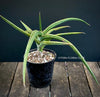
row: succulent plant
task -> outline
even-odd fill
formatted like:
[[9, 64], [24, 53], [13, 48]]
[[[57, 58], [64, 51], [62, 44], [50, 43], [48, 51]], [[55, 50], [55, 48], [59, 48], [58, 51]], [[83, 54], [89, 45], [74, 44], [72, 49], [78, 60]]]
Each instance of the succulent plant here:
[[[55, 27], [65, 22], [72, 21], [80, 21], [88, 25], [90, 25], [87, 22], [79, 18], [73, 18], [75, 17], [69, 18], [67, 18], [59, 20], [51, 24], [46, 28], [43, 31], [42, 29], [41, 16], [39, 12], [39, 30], [33, 30], [27, 26], [24, 22], [20, 21], [25, 28], [27, 30], [24, 30], [20, 28], [4, 17], [0, 15], [1, 18], [10, 25], [17, 30], [22, 33], [29, 37], [29, 38], [26, 48], [24, 56], [23, 65], [23, 83], [25, 87], [25, 78], [26, 66], [27, 62], [28, 54], [34, 41], [35, 41], [37, 47], [37, 51], [38, 50], [42, 52], [44, 47], [47, 45], [67, 45], [71, 47], [73, 51], [77, 54], [88, 70], [97, 83], [98, 83], [98, 82], [94, 74], [90, 68], [86, 61], [77, 48], [68, 40], [62, 37], [62, 36], [66, 35], [79, 34], [84, 34], [84, 32], [68, 32], [64, 33], [52, 34], [53, 31], [56, 31], [64, 28], [71, 27], [69, 26], [65, 26]], [[52, 39], [58, 40], [56, 41], [52, 41]]]

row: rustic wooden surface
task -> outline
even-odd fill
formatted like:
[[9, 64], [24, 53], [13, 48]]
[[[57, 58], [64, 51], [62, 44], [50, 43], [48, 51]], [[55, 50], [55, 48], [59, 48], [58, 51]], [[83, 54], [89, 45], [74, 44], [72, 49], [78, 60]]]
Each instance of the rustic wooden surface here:
[[[22, 82], [22, 67], [23, 63], [21, 62], [1, 62], [0, 65], [0, 97], [100, 97], [100, 85], [97, 85], [96, 83], [86, 68], [83, 64], [82, 62], [55, 62], [54, 67], [53, 77], [50, 86], [46, 87], [47, 88], [42, 88], [40, 89], [29, 86], [28, 76], [26, 72], [26, 86], [24, 89]], [[100, 62], [88, 62], [89, 65], [97, 78], [97, 79], [100, 84]]]
[[74, 63], [76, 62], [74, 62], [65, 63], [68, 65], [68, 69], [69, 77], [70, 85], [71, 89], [72, 97], [92, 97], [90, 92], [86, 78], [82, 64], [83, 63], [78, 62]]

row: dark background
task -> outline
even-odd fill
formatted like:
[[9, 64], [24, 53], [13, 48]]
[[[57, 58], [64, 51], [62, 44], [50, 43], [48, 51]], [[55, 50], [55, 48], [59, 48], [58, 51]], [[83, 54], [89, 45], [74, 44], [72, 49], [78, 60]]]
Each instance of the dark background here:
[[[40, 10], [42, 17], [43, 29], [49, 25], [57, 20], [68, 17], [75, 17], [80, 18], [86, 21], [90, 24], [91, 24], [91, 27], [88, 26], [83, 23], [79, 22], [74, 22], [76, 21], [64, 23], [63, 25], [69, 25], [72, 27], [62, 30], [58, 31], [60, 32], [64, 31], [79, 31], [86, 32], [86, 34], [84, 35], [76, 35], [66, 36], [66, 38], [72, 42], [80, 51], [87, 61], [100, 61], [100, 16], [100, 0], [0, 0], [0, 14], [1, 14], [5, 17], [10, 20], [14, 23], [20, 27], [24, 29], [24, 28], [19, 21], [20, 19], [33, 29], [38, 29], [38, 14]], [[24, 53], [28, 39], [28, 37], [17, 31], [10, 26], [2, 20], [0, 18], [0, 61], [22, 61]], [[75, 61], [79, 60], [79, 59], [72, 50], [72, 49], [67, 46], [47, 46], [47, 48], [54, 49], [58, 56], [57, 59], [59, 61], [71, 60], [69, 61]], [[34, 44], [32, 48], [36, 48], [36, 46]]]

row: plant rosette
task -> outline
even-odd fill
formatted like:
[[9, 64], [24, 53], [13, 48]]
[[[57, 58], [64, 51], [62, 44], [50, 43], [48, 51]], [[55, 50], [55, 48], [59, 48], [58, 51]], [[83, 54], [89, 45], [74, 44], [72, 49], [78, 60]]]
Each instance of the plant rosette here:
[[[25, 77], [26, 67], [29, 67], [27, 68], [30, 81], [30, 84], [35, 87], [44, 87], [49, 85], [51, 81], [52, 77], [53, 67], [54, 66], [50, 64], [52, 63], [53, 65], [55, 57], [55, 53], [49, 50], [49, 53], [45, 48], [45, 46], [50, 45], [65, 45], [70, 46], [73, 51], [77, 54], [80, 59], [84, 64], [96, 82], [98, 84], [99, 84], [94, 74], [84, 58], [81, 54], [79, 50], [68, 40], [62, 37], [63, 36], [67, 35], [80, 34], [84, 34], [84, 32], [67, 32], [54, 34], [50, 34], [54, 31], [55, 31], [66, 28], [71, 27], [69, 26], [61, 26], [59, 27], [57, 26], [65, 22], [72, 21], [80, 21], [88, 25], [90, 25], [87, 22], [79, 18], [73, 18], [75, 17], [69, 18], [67, 18], [59, 20], [51, 24], [43, 30], [42, 29], [41, 16], [39, 12], [39, 30], [33, 30], [27, 26], [24, 22], [20, 21], [25, 28], [27, 30], [24, 30], [17, 26], [13, 23], [4, 17], [0, 15], [1, 18], [11, 26], [20, 32], [24, 34], [29, 37], [29, 39], [26, 48], [23, 61], [23, 84], [25, 87]], [[33, 43], [34, 42], [35, 42], [37, 47], [37, 50], [32, 53], [35, 53], [33, 54], [34, 55], [30, 54], [30, 50]], [[47, 57], [44, 53], [48, 54], [47, 53], [51, 54], [51, 59], [49, 55]], [[37, 52], [39, 56], [36, 55], [36, 57], [34, 54], [36, 54]], [[36, 68], [37, 69], [33, 69], [34, 65]], [[50, 72], [49, 73], [49, 68], [51, 68]], [[44, 73], [40, 71], [43, 70], [44, 72]], [[49, 76], [47, 75], [46, 74], [46, 73], [50, 75]], [[43, 56], [46, 56], [44, 59]], [[37, 56], [39, 59], [36, 59]], [[48, 64], [49, 65], [44, 65], [44, 64]], [[45, 58], [49, 57], [48, 58], [48, 59]], [[54, 59], [53, 57], [54, 55]], [[46, 51], [48, 52], [45, 52]], [[32, 57], [33, 56], [33, 59]], [[37, 71], [39, 72], [36, 72]]]

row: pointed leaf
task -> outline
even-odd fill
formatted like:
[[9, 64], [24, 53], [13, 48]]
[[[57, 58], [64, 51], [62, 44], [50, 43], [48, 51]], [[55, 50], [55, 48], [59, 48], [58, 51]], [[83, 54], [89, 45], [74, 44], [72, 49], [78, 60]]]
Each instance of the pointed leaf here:
[[45, 34], [50, 30], [55, 27], [65, 22], [72, 21], [80, 21], [88, 25], [89, 25], [87, 22], [79, 18], [64, 18], [66, 19], [62, 19], [55, 22], [48, 26], [43, 32]]
[[25, 87], [25, 78], [26, 66], [27, 62], [28, 54], [34, 41], [38, 34], [38, 33], [37, 29], [36, 31], [32, 31], [32, 32], [28, 41], [27, 45], [24, 56], [23, 67], [23, 84]]
[[39, 26], [41, 32], [42, 30], [42, 26], [41, 15], [39, 11]]
[[[62, 37], [56, 35], [50, 34], [45, 35], [43, 36], [41, 41], [43, 41], [49, 39], [49, 40], [52, 39], [56, 39], [61, 41], [65, 41], [66, 40]], [[68, 40], [67, 42], [69, 42]]]
[[31, 28], [28, 27], [24, 22], [20, 21], [27, 31], [30, 33], [32, 32]]
[[80, 58], [81, 60], [84, 64], [94, 79], [97, 83], [98, 84], [99, 84], [94, 74], [89, 66], [84, 58], [79, 51], [71, 42], [64, 38], [59, 36], [50, 34], [51, 35], [46, 35], [45, 38], [48, 37], [46, 38], [51, 38], [63, 41], [64, 42], [71, 44], [69, 45], [73, 50]]
[[73, 45], [69, 45], [73, 50], [80, 58], [81, 60], [84, 64], [94, 79], [99, 86], [99, 83], [96, 77], [89, 66], [84, 58], [76, 47], [72, 44]]
[[43, 45], [71, 45], [69, 43], [56, 41], [44, 41], [40, 43]]
[[47, 32], [47, 34], [50, 34], [51, 32], [59, 30], [64, 28], [71, 27], [69, 26], [59, 26], [61, 27], [57, 27], [52, 29]]
[[65, 32], [67, 33], [62, 33], [54, 34], [60, 36], [64, 35], [68, 35], [79, 34], [86, 34], [83, 32]]
[[25, 31], [17, 26], [13, 23], [4, 17], [0, 15], [1, 18], [7, 23], [15, 29], [28, 36], [30, 36], [30, 34], [26, 31]]

